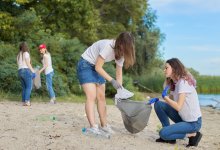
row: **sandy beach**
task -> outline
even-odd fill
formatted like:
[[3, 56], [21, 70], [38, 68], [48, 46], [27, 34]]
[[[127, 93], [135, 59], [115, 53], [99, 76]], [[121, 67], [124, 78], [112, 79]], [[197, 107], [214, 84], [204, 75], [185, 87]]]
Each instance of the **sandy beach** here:
[[[179, 139], [175, 145], [168, 144], [156, 143], [155, 140], [158, 136], [158, 127], [160, 124], [153, 109], [152, 110], [148, 125], [145, 129], [137, 134], [130, 134], [124, 127], [121, 117], [120, 111], [113, 105], [108, 105], [107, 108], [109, 125], [110, 124], [115, 132], [110, 139], [90, 137], [82, 134], [81, 128], [89, 126], [84, 111], [84, 104], [58, 102], [56, 105], [51, 105], [47, 103], [32, 103], [32, 107], [22, 107], [20, 102], [0, 101], [0, 150], [58, 150], [135, 150], [178, 150], [187, 149], [210, 150], [220, 150], [220, 111], [208, 107], [202, 108], [203, 120], [203, 125], [201, 131], [203, 133], [203, 137], [198, 147], [185, 148], [185, 147], [188, 142], [188, 139], [180, 140]], [[98, 115], [96, 114], [97, 123], [98, 121]]]

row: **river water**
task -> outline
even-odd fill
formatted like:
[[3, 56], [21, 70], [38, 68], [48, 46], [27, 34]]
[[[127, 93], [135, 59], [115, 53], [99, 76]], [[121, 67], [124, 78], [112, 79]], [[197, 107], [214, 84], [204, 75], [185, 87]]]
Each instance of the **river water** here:
[[199, 97], [200, 105], [203, 106], [209, 106], [213, 107], [217, 109], [220, 109], [220, 94], [200, 94], [198, 95]]

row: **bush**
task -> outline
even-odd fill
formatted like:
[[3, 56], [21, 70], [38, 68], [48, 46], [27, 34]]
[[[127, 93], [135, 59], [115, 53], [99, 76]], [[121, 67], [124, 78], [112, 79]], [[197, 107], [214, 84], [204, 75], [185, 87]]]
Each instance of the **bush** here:
[[13, 57], [9, 57], [11, 58], [0, 62], [0, 68], [2, 68], [4, 69], [1, 69], [0, 74], [0, 90], [7, 92], [19, 93], [19, 92], [21, 89], [20, 81], [18, 79], [18, 73], [16, 63]]
[[135, 78], [137, 83], [136, 84], [139, 88], [140, 91], [151, 92], [161, 92], [163, 90], [164, 76], [160, 70], [159, 69], [155, 69], [157, 70], [154, 70], [149, 73], [147, 72], [140, 76], [141, 77]]
[[0, 43], [0, 60], [1, 58], [0, 65], [1, 70], [0, 73], [0, 89], [1, 91], [17, 93], [21, 90], [20, 81], [16, 79], [18, 79], [18, 75], [16, 61], [16, 57], [18, 50], [17, 51], [15, 47], [14, 49], [14, 46], [8, 44]]

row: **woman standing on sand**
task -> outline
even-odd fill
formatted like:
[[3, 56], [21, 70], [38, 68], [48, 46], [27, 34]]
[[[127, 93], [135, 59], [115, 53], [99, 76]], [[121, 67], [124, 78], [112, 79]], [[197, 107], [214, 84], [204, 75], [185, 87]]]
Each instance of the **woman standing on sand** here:
[[49, 94], [50, 100], [50, 104], [56, 104], [56, 100], [55, 93], [53, 89], [53, 82], [54, 70], [52, 66], [52, 59], [50, 54], [47, 49], [46, 44], [42, 44], [37, 48], [39, 48], [39, 52], [42, 54], [43, 60], [42, 58], [43, 67], [39, 70], [39, 74], [44, 71], [46, 78], [46, 86]]
[[19, 52], [17, 56], [18, 71], [18, 75], [20, 79], [22, 87], [22, 102], [23, 106], [29, 106], [31, 105], [30, 101], [30, 97], [32, 88], [32, 78], [35, 78], [36, 76], [36, 75], [33, 68], [32, 68], [30, 55], [29, 53], [29, 49], [26, 42], [22, 42], [19, 47]]
[[[134, 40], [132, 35], [128, 32], [122, 32], [116, 39], [106, 39], [100, 40], [94, 43], [89, 47], [86, 50], [82, 55], [77, 67], [77, 76], [81, 84], [86, 95], [86, 100], [85, 109], [88, 121], [91, 127], [87, 130], [93, 134], [101, 134], [100, 130], [109, 133], [113, 133], [113, 131], [107, 123], [106, 105], [105, 94], [105, 80], [109, 81], [115, 89], [121, 88], [123, 79], [122, 78], [122, 69], [124, 64], [126, 69], [134, 65], [135, 59], [135, 55]], [[116, 80], [112, 77], [103, 69], [103, 65], [107, 62], [111, 61], [115, 61], [116, 65]], [[99, 129], [98, 126], [95, 122], [95, 118], [94, 107], [97, 98], [97, 106], [101, 125]]]

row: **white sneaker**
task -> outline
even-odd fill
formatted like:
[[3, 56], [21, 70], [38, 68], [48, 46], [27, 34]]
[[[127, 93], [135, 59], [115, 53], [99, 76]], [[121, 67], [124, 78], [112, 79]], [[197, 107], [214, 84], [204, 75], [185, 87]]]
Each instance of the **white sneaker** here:
[[85, 135], [87, 135], [95, 137], [105, 138], [110, 139], [110, 135], [107, 133], [100, 130], [99, 131], [98, 125], [95, 125], [95, 126], [91, 128], [87, 128], [84, 132]]
[[56, 99], [55, 98], [51, 98], [50, 103], [51, 104], [56, 104]]
[[94, 125], [94, 127], [88, 128], [87, 127], [87, 132], [89, 132], [95, 135], [101, 135], [101, 132], [99, 130], [98, 125]]
[[101, 130], [110, 134], [114, 134], [115, 133], [112, 129], [110, 125], [107, 124], [106, 126], [102, 127], [100, 127]]

